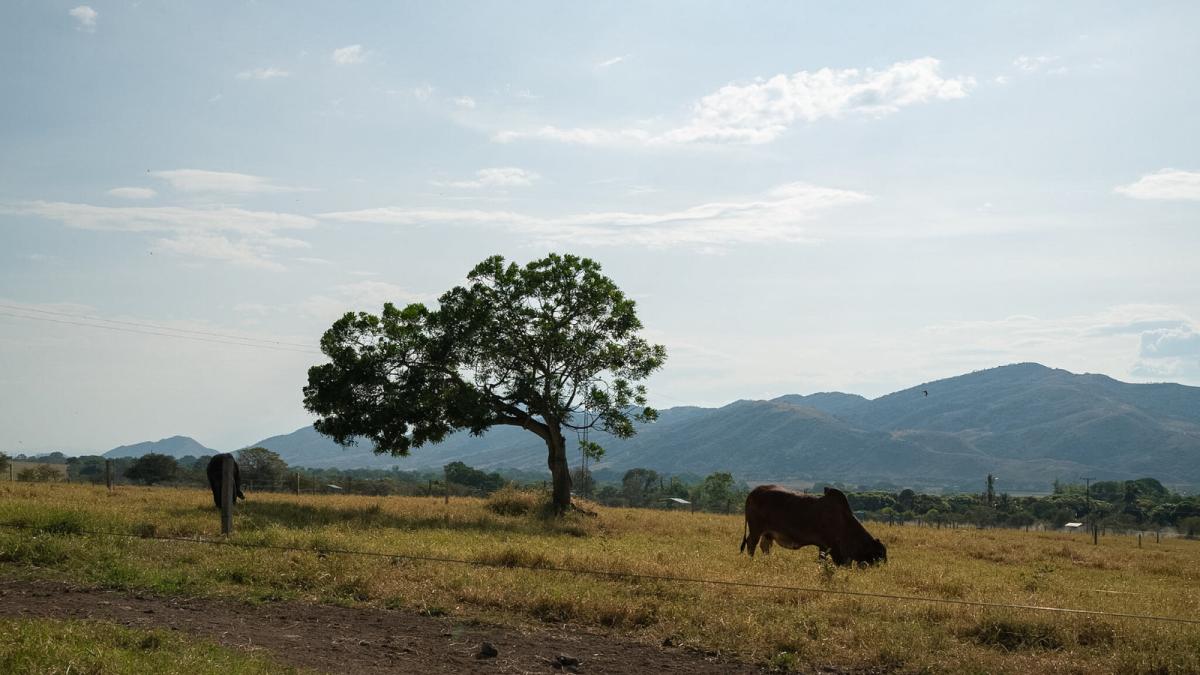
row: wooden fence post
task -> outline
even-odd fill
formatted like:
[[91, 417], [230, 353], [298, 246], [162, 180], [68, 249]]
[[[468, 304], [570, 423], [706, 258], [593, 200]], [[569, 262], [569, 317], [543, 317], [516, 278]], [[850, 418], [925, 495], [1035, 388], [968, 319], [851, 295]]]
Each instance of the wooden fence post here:
[[1138, 540], [1138, 547], [1142, 549], [1142, 534], [1140, 531], [1137, 538]]
[[112, 464], [112, 459], [105, 459], [105, 476], [107, 489], [111, 493], [113, 489]]
[[232, 456], [227, 455], [223, 458], [222, 469], [221, 498], [221, 523], [223, 535], [231, 535], [233, 526], [233, 511], [235, 494], [234, 475], [234, 460]]
[[1092, 527], [1093, 533], [1093, 544], [1098, 546], [1099, 527], [1094, 522]]
[[299, 496], [300, 492], [300, 477], [297, 471], [294, 475], [294, 494]]
[[444, 492], [444, 503], [448, 506], [449, 500], [449, 487], [448, 470], [444, 470], [444, 483], [445, 487]]

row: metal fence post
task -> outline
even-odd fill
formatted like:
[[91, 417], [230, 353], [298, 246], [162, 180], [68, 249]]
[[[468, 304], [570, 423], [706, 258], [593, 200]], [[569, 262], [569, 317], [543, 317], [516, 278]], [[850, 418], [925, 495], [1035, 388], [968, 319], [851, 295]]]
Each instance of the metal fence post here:
[[235, 493], [234, 476], [234, 461], [233, 456], [227, 455], [223, 458], [222, 469], [221, 500], [221, 526], [223, 535], [231, 535], [233, 527], [233, 510]]

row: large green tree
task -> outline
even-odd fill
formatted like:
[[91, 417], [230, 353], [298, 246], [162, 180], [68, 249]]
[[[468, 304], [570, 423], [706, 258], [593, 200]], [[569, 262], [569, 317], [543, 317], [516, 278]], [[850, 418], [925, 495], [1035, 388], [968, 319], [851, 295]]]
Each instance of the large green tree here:
[[[467, 285], [457, 286], [442, 295], [435, 310], [416, 303], [400, 309], [388, 302], [380, 315], [347, 313], [324, 334], [320, 346], [331, 362], [310, 368], [304, 399], [307, 409], [319, 416], [314, 428], [346, 446], [360, 437], [371, 440], [376, 452], [407, 456], [411, 448], [439, 441], [458, 429], [477, 435], [496, 425], [520, 426], [541, 438], [547, 446], [555, 508], [561, 512], [570, 506], [571, 477], [567, 461], [565, 432], [598, 427], [622, 439], [635, 433], [634, 422], [655, 420], [657, 411], [647, 406], [643, 380], [663, 364], [666, 350], [643, 339], [635, 306], [592, 259], [554, 254], [521, 266], [494, 255], [470, 271]], [[603, 449], [589, 442], [583, 450], [597, 457]]]
[[256, 488], [278, 487], [287, 476], [289, 468], [285, 461], [276, 453], [266, 448], [260, 447], [253, 447], [240, 450], [237, 454], [238, 469], [243, 480]]
[[155, 453], [149, 453], [137, 458], [124, 473], [125, 477], [149, 485], [169, 481], [175, 478], [179, 467], [175, 458], [167, 455]]

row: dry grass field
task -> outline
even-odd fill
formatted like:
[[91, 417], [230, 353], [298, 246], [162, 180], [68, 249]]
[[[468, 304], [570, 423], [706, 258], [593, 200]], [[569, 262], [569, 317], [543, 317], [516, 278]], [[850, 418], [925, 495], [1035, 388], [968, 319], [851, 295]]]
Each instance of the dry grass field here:
[[[10, 579], [54, 579], [171, 595], [218, 595], [267, 603], [278, 600], [404, 608], [513, 625], [556, 623], [609, 631], [648, 642], [681, 644], [782, 670], [847, 669], [877, 672], [1200, 673], [1200, 625], [895, 600], [820, 592], [844, 591], [1070, 608], [1200, 619], [1200, 541], [1148, 538], [1139, 549], [1135, 538], [1108, 536], [1095, 546], [1082, 535], [994, 530], [867, 526], [889, 547], [889, 563], [870, 569], [838, 569], [818, 564], [815, 549], [777, 552], [751, 560], [737, 551], [744, 527], [740, 516], [593, 507], [598, 516], [548, 520], [532, 515], [500, 515], [483, 500], [381, 497], [254, 494], [238, 510], [233, 542], [297, 548], [300, 552], [158, 540], [163, 537], [219, 539], [219, 519], [206, 490], [122, 487], [113, 493], [87, 485], [0, 483], [0, 523], [18, 523], [23, 529], [0, 528], [0, 575]], [[563, 573], [549, 567], [680, 577], [805, 588], [787, 590]], [[486, 566], [332, 553], [331, 548], [478, 561]], [[127, 533], [135, 537], [96, 537], [81, 533], [93, 530]]]

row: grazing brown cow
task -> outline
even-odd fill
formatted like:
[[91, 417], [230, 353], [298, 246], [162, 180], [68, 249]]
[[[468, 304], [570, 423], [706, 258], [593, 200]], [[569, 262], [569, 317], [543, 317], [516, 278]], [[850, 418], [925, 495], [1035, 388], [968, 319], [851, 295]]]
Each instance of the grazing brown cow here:
[[797, 549], [807, 545], [816, 545], [823, 554], [829, 554], [837, 565], [860, 563], [872, 564], [886, 561], [887, 553], [884, 544], [870, 535], [854, 516], [846, 496], [837, 489], [826, 487], [821, 497], [796, 493], [775, 485], [764, 485], [756, 488], [748, 495], [745, 507], [746, 532], [741, 545], [743, 551], [749, 545], [749, 555], [753, 556], [757, 546], [765, 555], [769, 553], [773, 541], [787, 549]]

